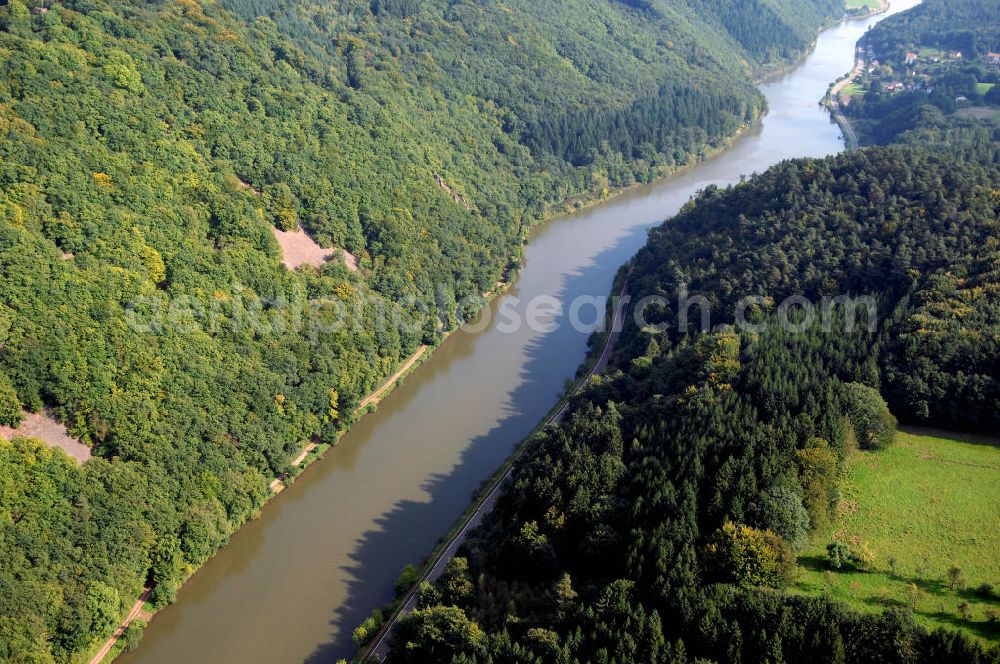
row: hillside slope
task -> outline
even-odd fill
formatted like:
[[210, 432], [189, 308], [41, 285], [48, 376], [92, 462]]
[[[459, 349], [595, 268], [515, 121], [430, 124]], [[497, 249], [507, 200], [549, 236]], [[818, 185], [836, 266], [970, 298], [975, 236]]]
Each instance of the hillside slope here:
[[[527, 2], [523, 0], [504, 2], [381, 0], [345, 0], [324, 4], [300, 0], [225, 0], [224, 5], [249, 20], [263, 14], [317, 57], [342, 62], [338, 73], [350, 86], [380, 91], [384, 99], [398, 105], [400, 91], [415, 106], [423, 106], [428, 89], [438, 90], [452, 107], [469, 95], [478, 101], [478, 111], [494, 114], [509, 135], [531, 148], [534, 158], [543, 160], [547, 176], [572, 173], [575, 166], [594, 165], [616, 186], [647, 177], [646, 171], [629, 164], [637, 158], [646, 169], [685, 163], [705, 143], [712, 144], [759, 115], [761, 100], [751, 85], [751, 72], [761, 65], [802, 52], [814, 40], [818, 26], [843, 12], [843, 6], [833, 0], [791, 0], [756, 4], [670, 0]], [[570, 187], [575, 194], [586, 180]]]
[[866, 144], [904, 143], [993, 164], [1000, 163], [1000, 69], [987, 57], [990, 52], [1000, 51], [1000, 5], [983, 0], [955, 3], [942, 0], [928, 0], [911, 10], [890, 17], [870, 30], [858, 45], [865, 49], [868, 71], [856, 82], [860, 92], [853, 96], [845, 110]]
[[[929, 632], [915, 624], [902, 599], [887, 598], [884, 614], [861, 615], [825, 598], [784, 594], [795, 572], [795, 555], [815, 532], [823, 537], [836, 515], [838, 470], [854, 446], [878, 450], [890, 444], [895, 423], [878, 389], [901, 418], [995, 431], [1000, 394], [1000, 323], [997, 170], [911, 150], [872, 149], [819, 160], [792, 160], [726, 190], [711, 187], [655, 232], [627, 270], [632, 307], [641, 307], [642, 325], [630, 317], [611, 367], [575, 398], [568, 418], [528, 442], [509, 489], [435, 586], [421, 586], [419, 608], [398, 625], [394, 661], [574, 662], [797, 661], [996, 662], [1000, 652], [952, 630]], [[890, 565], [853, 540], [834, 549], [843, 565], [863, 570]], [[853, 313], [842, 303], [822, 314], [823, 297], [842, 295], [865, 304]], [[948, 616], [956, 626], [988, 634], [979, 616]], [[710, 309], [709, 328], [701, 329], [701, 311]]]

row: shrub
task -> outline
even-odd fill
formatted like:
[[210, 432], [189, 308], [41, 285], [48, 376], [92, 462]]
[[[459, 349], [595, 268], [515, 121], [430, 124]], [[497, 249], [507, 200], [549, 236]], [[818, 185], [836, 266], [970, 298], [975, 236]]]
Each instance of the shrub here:
[[411, 564], [407, 564], [403, 569], [396, 582], [394, 588], [397, 597], [404, 595], [417, 581], [420, 576], [420, 570], [415, 566]]
[[947, 570], [948, 585], [950, 590], [955, 591], [959, 589], [963, 584], [963, 572], [958, 566], [952, 566]]
[[839, 570], [845, 567], [850, 567], [858, 571], [871, 571], [875, 565], [875, 555], [866, 544], [860, 543], [853, 547], [843, 542], [835, 540], [827, 546], [828, 563], [831, 569]]
[[123, 633], [121, 638], [124, 652], [131, 652], [137, 648], [141, 640], [146, 624], [140, 620], [133, 620]]
[[851, 560], [855, 567], [860, 571], [871, 571], [875, 566], [875, 555], [866, 544], [861, 543], [851, 549]]
[[358, 646], [364, 645], [377, 634], [383, 623], [384, 617], [381, 609], [376, 609], [367, 619], [353, 631], [352, 638]]
[[968, 621], [972, 620], [972, 612], [971, 605], [966, 601], [962, 601], [957, 605], [957, 610], [962, 619]]
[[837, 541], [833, 541], [827, 547], [828, 564], [831, 569], [838, 570], [849, 564], [850, 560], [850, 551], [849, 546], [845, 543]]

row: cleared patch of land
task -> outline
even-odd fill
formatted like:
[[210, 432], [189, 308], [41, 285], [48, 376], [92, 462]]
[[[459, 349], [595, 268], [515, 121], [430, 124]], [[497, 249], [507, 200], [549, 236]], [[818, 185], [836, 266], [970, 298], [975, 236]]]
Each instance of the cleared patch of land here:
[[978, 94], [983, 95], [987, 94], [996, 84], [994, 83], [980, 82], [976, 82], [976, 90]]
[[[801, 569], [795, 588], [802, 593], [827, 595], [862, 611], [879, 612], [890, 606], [910, 606], [917, 621], [929, 627], [949, 626], [989, 640], [1000, 639], [1000, 626], [996, 617], [1000, 612], [1000, 515], [1000, 442], [984, 438], [966, 437], [939, 431], [911, 429], [900, 433], [894, 446], [881, 452], [855, 452], [848, 461], [834, 531], [818, 538], [799, 559]], [[865, 544], [876, 556], [873, 571], [828, 570], [825, 546], [834, 539], [855, 546]], [[957, 583], [948, 573], [952, 568], [959, 570]], [[980, 588], [984, 583], [994, 586], [990, 592]]]
[[955, 115], [959, 117], [987, 120], [991, 119], [1000, 121], [1000, 108], [987, 106], [974, 106], [970, 107], [964, 108], [955, 111]]
[[841, 91], [841, 95], [846, 95], [851, 97], [859, 95], [863, 95], [865, 91], [860, 84], [856, 82], [852, 82], [845, 86]]
[[847, 8], [859, 8], [874, 9], [880, 6], [879, 0], [846, 0], [846, 4]]
[[283, 231], [276, 228], [271, 228], [283, 252], [283, 263], [290, 270], [294, 270], [303, 265], [319, 267], [336, 257], [338, 253], [342, 253], [346, 267], [354, 272], [359, 270], [359, 261], [357, 257], [346, 250], [334, 248], [323, 248], [301, 229], [293, 231]]
[[0, 426], [0, 437], [10, 440], [16, 437], [27, 438], [37, 438], [49, 446], [59, 448], [82, 463], [91, 457], [91, 448], [70, 436], [65, 426], [53, 417], [50, 412], [44, 411], [37, 413], [26, 413], [25, 418], [16, 430], [6, 426]]

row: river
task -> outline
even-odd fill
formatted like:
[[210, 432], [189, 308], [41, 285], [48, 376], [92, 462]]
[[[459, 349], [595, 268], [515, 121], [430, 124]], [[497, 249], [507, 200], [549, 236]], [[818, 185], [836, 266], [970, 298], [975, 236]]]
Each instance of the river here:
[[[272, 502], [180, 590], [177, 602], [154, 617], [138, 650], [119, 659], [128, 664], [177, 663], [331, 662], [354, 653], [351, 632], [374, 608], [391, 599], [393, 583], [405, 563], [419, 563], [471, 501], [473, 493], [547, 413], [586, 355], [587, 336], [558, 318], [556, 329], [542, 330], [523, 325], [513, 332], [495, 323], [476, 333], [458, 331], [382, 402], [377, 412], [362, 419], [339, 443]], [[882, 16], [843, 23], [821, 33], [813, 52], [794, 69], [761, 85], [771, 107], [761, 126], [742, 137], [727, 151], [671, 178], [631, 190], [615, 200], [545, 224], [533, 233], [519, 277], [507, 294], [493, 301], [491, 310], [551, 294], [566, 302], [579, 295], [608, 295], [616, 270], [644, 244], [647, 229], [674, 214], [693, 193], [711, 183], [731, 183], [789, 157], [829, 155], [843, 150], [841, 132], [818, 102], [831, 82], [852, 68], [855, 42]], [[914, 6], [917, 0], [893, 1], [890, 14]]]

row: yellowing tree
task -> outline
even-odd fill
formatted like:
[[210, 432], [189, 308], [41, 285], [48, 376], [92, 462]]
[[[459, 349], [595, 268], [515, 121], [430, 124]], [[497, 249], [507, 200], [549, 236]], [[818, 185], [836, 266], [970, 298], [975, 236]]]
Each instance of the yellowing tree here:
[[706, 562], [720, 580], [735, 583], [742, 586], [762, 586], [781, 588], [790, 581], [795, 565], [795, 557], [789, 544], [773, 532], [727, 521], [714, 535], [705, 550]]

